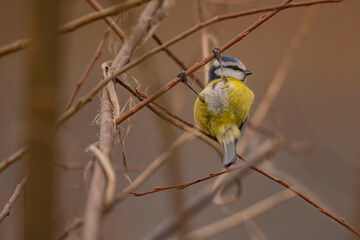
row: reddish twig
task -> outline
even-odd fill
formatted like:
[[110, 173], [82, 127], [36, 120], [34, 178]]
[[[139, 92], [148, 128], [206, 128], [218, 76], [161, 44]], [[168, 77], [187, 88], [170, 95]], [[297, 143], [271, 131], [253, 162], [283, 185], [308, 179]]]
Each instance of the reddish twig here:
[[352, 232], [359, 237], [360, 237], [360, 232], [357, 230], [343, 218], [335, 216], [334, 214], [324, 208], [308, 197], [306, 196], [298, 190], [287, 183], [283, 180], [275, 177], [268, 173], [262, 170], [255, 167], [250, 167], [254, 170], [258, 172], [272, 180], [278, 183], [287, 188], [296, 194], [307, 202], [313, 206], [323, 214], [329, 217], [348, 229]]
[[[117, 24], [116, 22], [117, 20], [113, 21], [111, 17], [104, 17], [104, 20], [113, 30], [120, 38], [123, 42], [127, 39], [127, 37], [125, 33], [122, 30]], [[104, 10], [100, 4], [95, 0], [87, 0], [87, 1], [93, 8], [99, 12]]]
[[85, 70], [83, 74], [77, 83], [69, 100], [66, 107], [64, 112], [65, 112], [70, 108], [72, 103], [80, 89], [80, 88], [93, 67], [94, 67], [95, 63], [101, 55], [101, 51], [105, 42], [106, 39], [110, 31], [110, 30], [108, 27], [105, 31], [103, 36], [99, 43], [97, 48], [93, 56]]
[[142, 196], [153, 193], [166, 190], [173, 189], [182, 190], [192, 185], [202, 182], [229, 172], [237, 169], [241, 167], [239, 166], [237, 167], [231, 168], [214, 174], [210, 174], [209, 176], [203, 178], [197, 179], [191, 182], [174, 186], [162, 187], [156, 187], [151, 191], [144, 192], [140, 193], [130, 193], [133, 194], [135, 196]]

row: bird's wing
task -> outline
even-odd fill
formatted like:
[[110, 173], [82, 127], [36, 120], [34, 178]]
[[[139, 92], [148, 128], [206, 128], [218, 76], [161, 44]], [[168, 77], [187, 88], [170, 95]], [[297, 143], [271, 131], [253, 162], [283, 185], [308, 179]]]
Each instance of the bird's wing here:
[[239, 128], [240, 132], [240, 135], [238, 139], [237, 138], [237, 142], [240, 141], [240, 140], [243, 135], [248, 122], [249, 115], [247, 115], [244, 121], [240, 126]]

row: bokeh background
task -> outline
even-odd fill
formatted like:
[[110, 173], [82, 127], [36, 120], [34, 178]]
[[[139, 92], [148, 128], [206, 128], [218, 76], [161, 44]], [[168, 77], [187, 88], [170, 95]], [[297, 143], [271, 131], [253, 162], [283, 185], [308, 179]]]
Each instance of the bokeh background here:
[[[299, 51], [280, 91], [261, 125], [282, 138], [282, 145], [275, 155], [259, 166], [282, 178], [305, 193], [338, 216], [342, 217], [359, 229], [360, 225], [359, 203], [360, 117], [359, 105], [360, 101], [360, 30], [360, 0], [346, 0], [340, 3], [324, 4], [318, 7], [315, 19]], [[255, 30], [224, 53], [242, 60], [253, 73], [248, 80], [248, 85], [256, 95], [253, 111], [257, 108], [309, 7], [284, 10]], [[195, 197], [207, 183], [200, 183], [181, 191], [166, 191], [142, 197], [129, 197], [103, 219], [103, 239], [140, 239], [157, 226], [165, 217], [176, 213], [180, 205]], [[27, 84], [29, 69], [29, 51], [26, 49], [0, 57], [0, 160], [4, 159], [26, 144], [26, 118]], [[350, 231], [322, 214], [302, 199], [296, 198], [255, 218], [256, 222], [269, 239], [357, 239]], [[126, 138], [125, 149], [131, 178], [135, 178], [142, 169], [168, 148], [168, 146], [182, 133], [145, 108], [131, 118], [131, 130]], [[90, 60], [107, 25], [100, 20], [60, 36], [61, 61], [59, 110], [63, 111], [74, 87]], [[166, 165], [159, 170], [138, 191], [147, 191], [154, 187], [185, 183], [221, 170], [220, 159], [215, 151], [199, 140], [194, 140], [177, 151]], [[96, 98], [64, 124], [58, 132], [59, 141], [58, 162], [84, 164], [92, 157], [84, 150], [91, 144], [98, 141], [99, 128], [95, 121], [100, 108]], [[84, 180], [84, 169], [67, 171], [56, 167], [57, 183], [54, 226], [57, 236], [73, 218], [82, 216], [87, 195], [88, 182]], [[29, 29], [31, 0], [0, 1], [0, 46], [30, 35]], [[174, 78], [181, 69], [162, 51], [129, 71], [140, 82], [140, 89], [149, 95]], [[199, 2], [190, 0], [176, 0], [170, 10], [168, 16], [156, 32], [161, 40], [168, 40], [199, 22]], [[247, 207], [283, 189], [280, 185], [251, 170], [242, 181], [241, 200]], [[193, 122], [192, 110], [196, 95], [180, 84], [156, 101], [188, 121]], [[210, 43], [210, 48], [221, 46], [252, 24], [261, 14], [224, 21], [205, 28], [215, 39], [215, 43]], [[277, 4], [281, 1], [271, 0], [224, 1], [228, 4], [200, 0], [203, 20], [216, 15]], [[78, 96], [84, 95], [102, 78], [101, 63], [114, 57], [121, 44], [116, 35], [111, 32], [100, 58], [81, 89]], [[203, 58], [201, 51], [201, 32], [197, 32], [169, 48], [188, 66]], [[24, 161], [20, 160], [0, 173], [0, 207], [4, 206], [24, 174]], [[23, 239], [23, 196], [14, 206], [9, 216], [0, 225], [0, 239]], [[242, 208], [238, 202], [227, 206], [211, 205], [190, 221], [189, 228], [195, 229], [230, 215]], [[86, 1], [62, 1], [60, 22], [64, 23], [93, 11]], [[120, 26], [127, 32], [135, 23], [144, 6], [140, 6], [120, 15]], [[210, 239], [250, 239], [246, 225], [241, 225]], [[151, 39], [135, 52], [133, 59], [158, 45]], [[122, 160], [121, 147], [119, 143], [113, 155], [114, 165], [121, 166]], [[117, 176], [117, 192], [129, 184], [120, 171]], [[130, 95], [119, 86], [117, 90], [123, 105]], [[101, 4], [105, 7], [118, 3], [117, 1], [102, 0]], [[77, 239], [82, 235], [76, 230], [68, 239]], [[203, 80], [204, 70], [194, 74]], [[121, 128], [126, 131], [128, 124], [124, 123]]]

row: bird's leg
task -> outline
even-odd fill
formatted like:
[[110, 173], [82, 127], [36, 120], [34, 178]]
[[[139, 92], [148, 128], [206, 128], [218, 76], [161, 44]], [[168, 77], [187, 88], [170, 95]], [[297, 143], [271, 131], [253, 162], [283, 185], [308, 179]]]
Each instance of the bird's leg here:
[[219, 54], [220, 49], [219, 48], [215, 48], [213, 51], [214, 55], [215, 53], [215, 58], [216, 58], [220, 65], [221, 71], [221, 77], [224, 82], [228, 82], [228, 80], [224, 73], [222, 62], [220, 52]]
[[178, 76], [184, 84], [188, 87], [199, 97], [200, 101], [205, 102], [205, 101], [204, 97], [199, 94], [196, 90], [192, 88], [188, 82], [186, 71], [182, 71], [177, 74], [177, 78]]

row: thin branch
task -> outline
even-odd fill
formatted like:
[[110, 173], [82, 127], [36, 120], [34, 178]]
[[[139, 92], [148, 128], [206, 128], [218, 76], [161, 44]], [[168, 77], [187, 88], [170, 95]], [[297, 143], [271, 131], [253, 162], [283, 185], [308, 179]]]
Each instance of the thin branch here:
[[26, 146], [20, 149], [9, 157], [1, 162], [0, 165], [0, 172], [1, 172], [6, 168], [22, 158], [27, 152], [28, 151], [28, 147]]
[[[162, 45], [152, 50], [138, 58], [132, 61], [120, 69], [114, 71], [113, 76], [117, 76], [132, 68], [144, 60], [167, 47], [195, 32], [203, 27], [207, 26], [216, 22], [237, 17], [268, 11], [272, 9], [277, 9], [272, 11], [270, 15], [268, 14], [260, 17], [255, 23], [229, 42], [220, 48], [220, 52], [224, 51], [240, 40], [253, 30], [259, 26], [281, 10], [286, 8], [306, 6], [316, 4], [336, 2], [340, 2], [342, 0], [324, 0], [320, 1], [314, 1], [301, 3], [287, 4], [280, 5], [237, 13], [229, 16], [229, 14], [218, 16], [209, 20], [206, 22], [198, 24], [186, 31], [178, 35], [174, 38], [168, 41]], [[86, 96], [80, 98], [76, 104], [72, 107], [58, 119], [57, 123], [59, 126], [84, 106], [92, 100], [92, 99], [105, 84], [114, 78], [103, 78]], [[154, 100], [180, 82], [180, 78], [176, 78], [158, 91], [146, 100], [128, 111], [122, 117], [117, 119], [117, 124], [118, 124], [130, 116], [150, 102]], [[214, 58], [214, 54], [211, 55], [195, 64], [187, 70], [187, 74], [190, 75], [198, 69], [203, 66]], [[223, 17], [227, 15], [227, 18]]]
[[[172, 59], [173, 59], [176, 64], [182, 69], [188, 69], [188, 67], [168, 48], [164, 48], [165, 53]], [[163, 43], [158, 36], [154, 34], [153, 37], [153, 38], [158, 45], [159, 43], [160, 47]], [[198, 80], [195, 82], [200, 86], [198, 87], [204, 88], [204, 84], [193, 76], [191, 76], [194, 80]]]
[[29, 38], [25, 38], [25, 39], [18, 40], [16, 41], [3, 46], [0, 49], [0, 57], [11, 53], [25, 48], [30, 45], [30, 40]]
[[157, 170], [164, 164], [175, 151], [177, 149], [186, 143], [190, 141], [198, 134], [200, 134], [193, 130], [192, 132], [183, 133], [171, 146], [151, 163], [133, 182], [133, 184], [125, 188], [122, 192], [117, 195], [111, 203], [107, 206], [105, 211], [107, 212], [111, 210], [114, 206], [120, 202], [128, 196], [134, 191], [142, 184]]
[[256, 168], [253, 167], [251, 168], [258, 172], [272, 180], [278, 183], [292, 191], [307, 202], [313, 206], [323, 214], [329, 217], [342, 225], [359, 237], [360, 237], [360, 232], [356, 229], [344, 219], [340, 217], [338, 217], [329, 211], [325, 209], [310, 198], [306, 196], [298, 190], [283, 180], [279, 178], [275, 177], [268, 173], [263, 170]]
[[214, 174], [209, 174], [209, 176], [203, 178], [197, 179], [188, 183], [178, 185], [174, 186], [162, 187], [156, 187], [151, 191], [144, 192], [140, 193], [130, 193], [133, 194], [135, 196], [142, 196], [158, 192], [166, 190], [174, 189], [178, 190], [182, 190], [192, 185], [205, 181], [210, 179], [221, 175], [237, 169], [241, 167], [239, 166], [237, 167], [235, 167], [218, 172]]
[[[127, 37], [126, 35], [118, 25], [116, 22], [116, 19], [115, 21], [110, 17], [104, 17], [104, 20], [113, 30], [120, 38], [123, 42], [127, 39]], [[100, 4], [95, 0], [87, 0], [87, 1], [93, 8], [99, 12], [104, 10]]]
[[237, 226], [267, 211], [272, 209], [277, 206], [294, 198], [296, 195], [292, 192], [286, 189], [267, 198], [241, 211], [230, 216], [208, 225], [201, 228], [188, 233], [181, 237], [180, 239], [188, 239], [197, 240], [206, 239], [212, 237], [221, 233]]
[[[222, 156], [222, 152], [219, 148], [217, 144], [214, 144], [214, 141], [216, 141], [216, 139], [202, 132], [202, 131], [192, 124], [181, 118], [167, 109], [161, 106], [155, 102], [153, 102], [150, 104], [146, 106], [158, 116], [164, 120], [181, 129], [184, 131], [190, 132], [193, 130], [191, 129], [197, 130], [200, 134], [196, 136], [208, 144], [218, 153], [221, 158]], [[118, 81], [118, 83], [126, 89], [141, 101], [148, 97], [143, 93], [141, 92], [137, 89], [134, 90], [123, 82], [122, 81]], [[161, 112], [158, 109], [166, 113], [166, 114], [180, 122], [181, 122], [190, 127], [190, 128], [187, 127], [182, 125], [170, 118], [166, 116]]]
[[[213, 198], [214, 194], [221, 189], [226, 185], [232, 182], [236, 178], [240, 178], [244, 176], [248, 171], [250, 166], [252, 166], [267, 158], [267, 157], [279, 147], [279, 143], [278, 139], [270, 139], [261, 144], [257, 150], [252, 152], [247, 158], [249, 161], [247, 162], [240, 168], [228, 173], [221, 183], [216, 185], [210, 183], [205, 187], [203, 191], [198, 193], [195, 197], [184, 209], [183, 214], [188, 217], [196, 214], [203, 210], [207, 205], [211, 203]], [[168, 217], [162, 221], [155, 227], [151, 229], [153, 230], [140, 240], [157, 240], [168, 239], [170, 234], [174, 231], [181, 220], [178, 218]]]
[[27, 178], [27, 176], [25, 176], [22, 181], [18, 184], [15, 190], [11, 196], [9, 200], [5, 205], [3, 209], [0, 214], [0, 224], [6, 216], [10, 215], [10, 211], [12, 207], [16, 201], [20, 196], [26, 182]]
[[101, 51], [105, 43], [107, 37], [110, 31], [110, 30], [108, 27], [105, 31], [103, 36], [99, 43], [97, 48], [93, 56], [85, 70], [83, 74], [77, 83], [69, 100], [65, 109], [65, 112], [70, 108], [72, 103], [86, 78], [90, 72], [90, 70], [94, 67], [95, 63], [97, 60], [101, 55]]
[[57, 239], [58, 240], [62, 240], [66, 238], [70, 233], [72, 231], [80, 227], [83, 223], [83, 219], [79, 218], [75, 218], [68, 226], [66, 226], [65, 230], [61, 233]]
[[121, 130], [120, 129], [118, 130], [119, 136], [119, 137], [121, 148], [123, 163], [123, 174], [126, 179], [127, 179], [130, 184], [134, 184], [133, 183], [129, 175], [128, 174], [128, 166], [125, 151], [125, 142], [123, 137], [122, 136]]
[[67, 32], [72, 31], [84, 25], [89, 23], [111, 15], [114, 15], [118, 13], [129, 9], [133, 7], [138, 6], [149, 1], [150, 0], [128, 0], [128, 1], [112, 6], [97, 12], [93, 12], [62, 25], [59, 29], [59, 31], [63, 33]]

